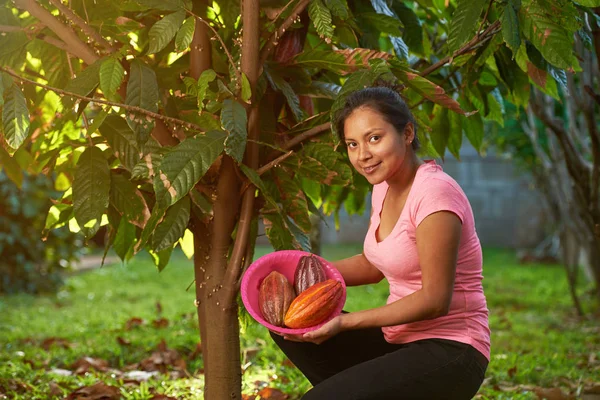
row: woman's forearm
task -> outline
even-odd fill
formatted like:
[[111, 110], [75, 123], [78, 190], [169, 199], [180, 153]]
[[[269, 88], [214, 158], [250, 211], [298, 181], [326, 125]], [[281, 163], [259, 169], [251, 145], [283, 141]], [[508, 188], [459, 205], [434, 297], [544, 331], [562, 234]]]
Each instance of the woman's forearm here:
[[355, 256], [332, 262], [333, 266], [341, 273], [347, 286], [357, 286], [366, 284], [377, 283], [383, 279], [383, 274], [367, 260], [363, 253]]
[[343, 330], [347, 330], [398, 325], [430, 319], [445, 315], [448, 311], [447, 306], [442, 298], [433, 297], [422, 290], [418, 290], [410, 295], [384, 306], [372, 309], [345, 314], [341, 314]]

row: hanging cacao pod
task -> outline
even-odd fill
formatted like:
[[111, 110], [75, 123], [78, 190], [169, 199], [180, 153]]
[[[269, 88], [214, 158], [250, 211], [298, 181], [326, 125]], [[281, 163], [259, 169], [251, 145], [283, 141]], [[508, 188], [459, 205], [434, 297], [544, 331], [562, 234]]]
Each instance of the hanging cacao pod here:
[[261, 283], [259, 289], [259, 307], [263, 316], [267, 322], [275, 326], [283, 326], [284, 317], [289, 307], [295, 296], [293, 287], [284, 275], [276, 271], [272, 271]]
[[325, 271], [319, 259], [313, 255], [309, 255], [307, 256], [302, 256], [297, 265], [294, 276], [294, 288], [297, 296], [298, 295], [313, 285], [324, 281], [327, 279]]
[[323, 282], [315, 284], [303, 292], [293, 300], [285, 316], [284, 322], [287, 327], [297, 329], [310, 327], [318, 324], [326, 320], [336, 308], [343, 293], [342, 283], [334, 279], [329, 279]]

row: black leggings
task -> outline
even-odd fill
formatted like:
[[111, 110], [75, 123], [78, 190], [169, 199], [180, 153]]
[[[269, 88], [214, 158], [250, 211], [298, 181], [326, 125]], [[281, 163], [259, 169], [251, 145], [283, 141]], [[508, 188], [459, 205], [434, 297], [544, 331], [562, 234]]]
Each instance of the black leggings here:
[[465, 400], [471, 399], [477, 392], [483, 381], [488, 362], [482, 354], [470, 345], [443, 339], [427, 339], [405, 344], [391, 344], [386, 341], [380, 328], [344, 331], [319, 345], [311, 343], [289, 341], [278, 335], [271, 333], [272, 338], [287, 356], [314, 386], [301, 399], [306, 400], [384, 400], [388, 399]]

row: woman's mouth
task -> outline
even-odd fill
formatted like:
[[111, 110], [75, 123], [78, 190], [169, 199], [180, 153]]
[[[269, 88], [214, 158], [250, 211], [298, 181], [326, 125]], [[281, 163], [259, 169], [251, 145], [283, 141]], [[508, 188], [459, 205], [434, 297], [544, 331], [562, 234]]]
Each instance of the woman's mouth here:
[[378, 164], [370, 165], [372, 166], [363, 167], [363, 172], [364, 170], [365, 174], [370, 174], [374, 172], [380, 165], [382, 163], [376, 163]]

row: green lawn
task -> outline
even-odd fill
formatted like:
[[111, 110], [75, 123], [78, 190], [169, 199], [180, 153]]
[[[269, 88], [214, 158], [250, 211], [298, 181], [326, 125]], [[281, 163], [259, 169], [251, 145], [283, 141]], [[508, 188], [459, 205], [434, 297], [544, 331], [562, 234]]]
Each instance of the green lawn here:
[[[193, 289], [186, 291], [193, 278], [192, 263], [179, 253], [162, 273], [157, 272], [148, 256], [142, 255], [126, 266], [116, 265], [71, 276], [64, 287], [56, 295], [40, 297], [22, 295], [0, 298], [0, 399], [36, 399], [61, 398], [81, 387], [92, 385], [100, 381], [119, 388], [124, 399], [151, 399], [156, 392], [180, 399], [196, 399], [201, 397], [203, 382], [201, 355], [197, 352], [198, 336]], [[537, 399], [540, 388], [561, 388], [565, 392], [580, 397], [585, 389], [600, 384], [600, 322], [576, 317], [571, 306], [564, 271], [559, 265], [519, 265], [511, 252], [485, 249], [484, 284], [491, 312], [492, 358], [485, 383], [477, 397], [485, 399]], [[276, 388], [296, 399], [311, 386], [300, 373], [287, 363], [281, 352], [271, 343], [266, 331], [246, 315], [242, 315], [242, 362], [244, 370], [244, 393], [250, 395], [265, 387]], [[386, 286], [383, 282], [374, 286], [349, 289], [346, 309], [352, 311], [384, 304], [387, 295]], [[324, 256], [332, 260], [360, 252], [360, 246], [325, 247]], [[128, 370], [139, 371], [151, 364], [164, 372], [140, 384], [138, 375], [124, 375]], [[81, 375], [63, 376], [78, 367], [72, 365], [83, 357], [92, 357], [102, 372], [86, 368], [86, 363], [79, 364]], [[261, 246], [256, 257], [270, 250]], [[162, 348], [157, 347], [164, 340]]]

